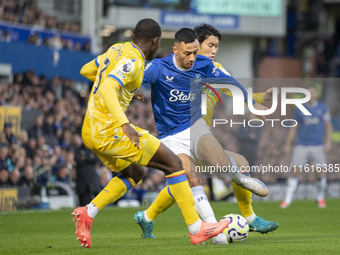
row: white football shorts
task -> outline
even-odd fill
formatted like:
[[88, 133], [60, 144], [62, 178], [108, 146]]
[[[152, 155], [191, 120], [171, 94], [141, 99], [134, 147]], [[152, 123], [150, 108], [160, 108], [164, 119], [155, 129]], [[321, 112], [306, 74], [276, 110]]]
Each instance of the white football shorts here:
[[210, 128], [207, 124], [203, 119], [199, 119], [195, 124], [188, 128], [176, 134], [167, 136], [167, 137], [160, 139], [162, 143], [168, 147], [171, 151], [177, 155], [180, 154], [185, 154], [194, 159], [194, 156], [197, 157], [197, 147], [200, 137], [206, 134], [212, 134]]
[[326, 157], [323, 145], [313, 146], [296, 145], [294, 148], [292, 156], [292, 160], [291, 164], [299, 166], [302, 165], [302, 166], [308, 163], [312, 165], [322, 164], [326, 164]]

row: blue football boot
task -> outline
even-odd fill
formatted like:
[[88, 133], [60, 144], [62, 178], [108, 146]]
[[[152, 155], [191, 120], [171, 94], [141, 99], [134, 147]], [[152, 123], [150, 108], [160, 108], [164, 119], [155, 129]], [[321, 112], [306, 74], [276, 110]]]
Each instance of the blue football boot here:
[[271, 232], [275, 230], [279, 227], [279, 224], [275, 222], [267, 221], [265, 220], [261, 217], [256, 216], [254, 220], [250, 223], [249, 222], [249, 227], [250, 231], [254, 232], [265, 233]]
[[134, 219], [136, 222], [141, 228], [143, 233], [142, 232], [142, 237], [145, 238], [150, 238], [154, 239], [156, 237], [152, 234], [154, 222], [147, 222], [144, 216], [144, 211], [139, 211], [134, 215]]

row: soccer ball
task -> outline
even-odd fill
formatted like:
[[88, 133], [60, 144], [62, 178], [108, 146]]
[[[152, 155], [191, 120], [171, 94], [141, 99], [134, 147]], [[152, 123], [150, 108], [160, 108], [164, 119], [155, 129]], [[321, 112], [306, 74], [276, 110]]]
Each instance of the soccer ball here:
[[227, 228], [225, 228], [223, 232], [227, 237], [227, 239], [229, 243], [242, 242], [248, 237], [249, 227], [247, 222], [245, 218], [240, 215], [236, 214], [232, 213], [234, 214], [229, 214], [224, 216], [221, 220], [229, 219], [230, 223]]

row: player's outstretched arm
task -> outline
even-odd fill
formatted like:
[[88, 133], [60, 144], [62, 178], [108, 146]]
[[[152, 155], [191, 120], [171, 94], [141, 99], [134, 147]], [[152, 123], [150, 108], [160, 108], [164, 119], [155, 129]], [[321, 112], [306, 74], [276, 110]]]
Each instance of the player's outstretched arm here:
[[85, 64], [81, 69], [80, 74], [92, 82], [94, 82], [96, 78], [98, 68], [95, 60], [93, 60]]

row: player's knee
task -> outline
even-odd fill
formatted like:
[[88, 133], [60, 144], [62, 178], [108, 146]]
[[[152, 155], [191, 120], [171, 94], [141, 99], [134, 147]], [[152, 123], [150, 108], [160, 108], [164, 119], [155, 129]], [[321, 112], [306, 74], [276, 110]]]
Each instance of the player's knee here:
[[199, 186], [203, 186], [203, 183], [201, 179], [199, 178], [193, 177], [189, 177], [191, 178], [187, 178], [190, 186], [191, 188], [194, 187]]
[[171, 174], [177, 172], [181, 170], [183, 170], [182, 163], [179, 157], [177, 156], [175, 156], [171, 158], [170, 163], [168, 167], [168, 169], [170, 173]]

